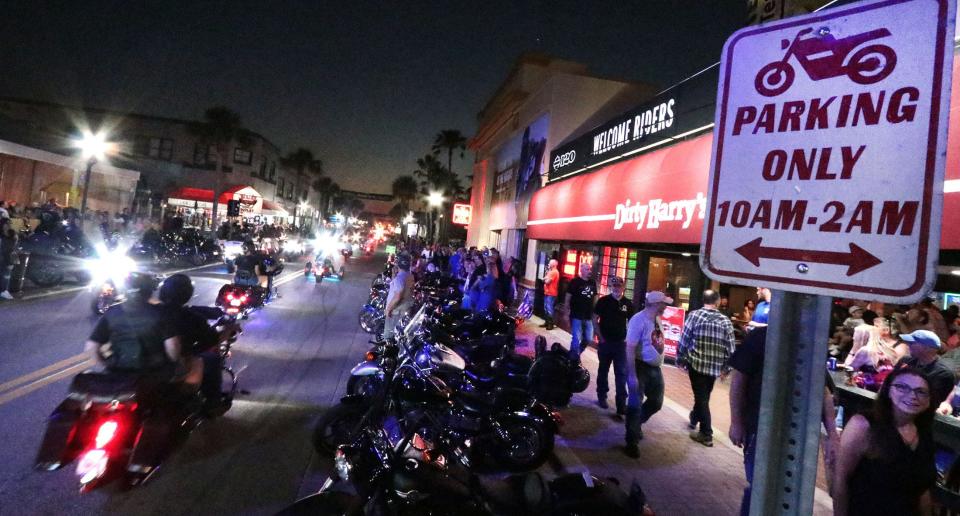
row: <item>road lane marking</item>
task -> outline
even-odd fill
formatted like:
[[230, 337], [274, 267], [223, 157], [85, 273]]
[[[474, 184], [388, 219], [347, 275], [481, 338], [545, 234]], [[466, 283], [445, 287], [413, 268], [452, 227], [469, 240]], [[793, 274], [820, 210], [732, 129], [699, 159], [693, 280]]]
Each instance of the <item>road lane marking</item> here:
[[81, 353], [47, 366], [4, 383], [0, 384], [0, 393], [12, 389], [21, 384], [29, 382], [37, 378], [53, 372], [62, 368], [71, 366], [86, 360], [89, 356], [85, 353]]
[[[79, 286], [45, 292], [23, 296], [19, 300], [24, 301], [33, 300], [53, 296], [78, 292], [89, 289], [90, 285]], [[214, 263], [196, 267], [192, 267], [170, 271], [159, 271], [155, 274], [160, 274], [164, 276], [212, 267], [219, 265], [224, 265], [221, 263]]]
[[84, 370], [95, 365], [95, 361], [90, 359], [58, 372], [43, 377], [5, 393], [0, 396], [0, 406], [39, 389], [45, 386]]

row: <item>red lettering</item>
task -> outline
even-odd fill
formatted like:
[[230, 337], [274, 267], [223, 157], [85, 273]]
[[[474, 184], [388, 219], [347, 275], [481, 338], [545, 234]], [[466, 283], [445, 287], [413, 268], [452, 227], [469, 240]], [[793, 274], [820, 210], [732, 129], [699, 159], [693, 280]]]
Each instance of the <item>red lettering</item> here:
[[752, 122], [756, 118], [757, 110], [752, 106], [741, 106], [737, 111], [736, 118], [732, 135], [739, 135], [741, 131], [742, 126], [746, 123]]
[[[916, 102], [919, 98], [919, 92], [917, 88], [913, 87], [905, 87], [895, 91], [890, 98], [890, 104], [887, 113], [887, 120], [891, 123], [898, 123], [906, 121], [912, 122], [916, 112]], [[905, 95], [912, 104], [902, 105]]]
[[762, 177], [768, 181], [775, 181], [780, 179], [783, 175], [785, 170], [787, 159], [787, 154], [784, 150], [774, 149], [768, 153], [764, 161], [762, 172]]
[[817, 150], [811, 148], [809, 160], [805, 158], [806, 153], [804, 149], [795, 149], [792, 154], [788, 179], [794, 179], [796, 171], [796, 179], [805, 180], [809, 180], [812, 174], [814, 162], [816, 158]]
[[786, 132], [789, 123], [789, 131], [799, 131], [801, 123], [801, 116], [805, 108], [805, 101], [789, 101], [784, 103], [783, 108], [783, 113], [779, 122], [778, 132]]

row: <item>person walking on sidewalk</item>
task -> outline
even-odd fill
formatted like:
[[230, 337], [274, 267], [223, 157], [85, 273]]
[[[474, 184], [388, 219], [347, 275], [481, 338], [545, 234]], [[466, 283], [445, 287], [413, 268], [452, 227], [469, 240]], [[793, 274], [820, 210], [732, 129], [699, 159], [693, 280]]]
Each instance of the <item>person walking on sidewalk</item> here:
[[17, 248], [18, 238], [17, 233], [12, 227], [10, 218], [4, 217], [0, 219], [0, 298], [8, 300], [14, 299], [9, 290], [13, 267], [14, 267], [14, 254]]
[[665, 386], [661, 368], [663, 362], [664, 342], [658, 319], [668, 305], [674, 301], [658, 290], [646, 293], [644, 309], [633, 316], [628, 323], [626, 343], [628, 395], [626, 425], [626, 444], [625, 453], [629, 456], [635, 458], [639, 457], [638, 441], [643, 438], [642, 425], [662, 407]]
[[599, 336], [598, 355], [599, 363], [597, 375], [597, 389], [598, 405], [602, 408], [608, 408], [607, 398], [608, 388], [608, 374], [612, 363], [614, 371], [615, 389], [616, 417], [621, 420], [625, 414], [627, 393], [626, 384], [626, 347], [627, 322], [635, 312], [632, 302], [624, 296], [624, 280], [618, 277], [611, 277], [609, 281], [611, 293], [598, 299], [595, 309], [595, 320]]
[[[710, 406], [709, 402], [716, 378], [720, 376], [725, 365], [735, 347], [734, 331], [731, 321], [717, 310], [719, 295], [716, 291], [706, 290], [703, 294], [703, 307], [692, 312], [688, 316], [683, 330], [678, 348], [678, 364], [687, 369], [694, 397], [694, 405], [689, 417], [690, 438], [708, 447], [713, 446]], [[700, 428], [696, 431], [698, 423]]]
[[566, 305], [569, 310], [572, 338], [570, 348], [570, 357], [579, 364], [582, 351], [594, 340], [593, 313], [598, 291], [596, 283], [591, 277], [592, 270], [589, 263], [584, 262], [579, 265], [579, 275], [568, 283], [566, 294]]
[[554, 318], [556, 298], [558, 294], [559, 274], [557, 269], [558, 265], [558, 261], [552, 258], [548, 264], [548, 269], [543, 278], [544, 288], [544, 303], [545, 321], [542, 327], [551, 331], [554, 327]]

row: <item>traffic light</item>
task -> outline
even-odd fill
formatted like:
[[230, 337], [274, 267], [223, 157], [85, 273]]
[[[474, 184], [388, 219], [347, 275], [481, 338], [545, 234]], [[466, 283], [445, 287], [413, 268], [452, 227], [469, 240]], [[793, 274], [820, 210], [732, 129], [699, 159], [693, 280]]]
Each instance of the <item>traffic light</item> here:
[[240, 215], [240, 200], [229, 200], [227, 204], [227, 216], [231, 217], [235, 217]]

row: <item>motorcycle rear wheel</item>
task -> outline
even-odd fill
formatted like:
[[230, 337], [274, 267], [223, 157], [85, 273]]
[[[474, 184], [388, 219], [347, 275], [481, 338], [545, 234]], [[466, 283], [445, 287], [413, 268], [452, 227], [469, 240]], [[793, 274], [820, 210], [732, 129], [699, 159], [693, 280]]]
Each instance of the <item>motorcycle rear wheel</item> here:
[[507, 435], [505, 439], [499, 438], [497, 455], [502, 464], [515, 471], [535, 469], [544, 463], [554, 447], [554, 434], [534, 421], [514, 420], [501, 421], [502, 427]]
[[347, 395], [361, 395], [367, 398], [372, 398], [377, 392], [383, 384], [383, 379], [376, 375], [366, 375], [362, 376], [351, 376], [348, 381], [347, 386]]
[[27, 270], [26, 275], [29, 280], [38, 286], [44, 288], [56, 286], [60, 284], [64, 281], [64, 273], [60, 267], [55, 264], [50, 260], [40, 260], [31, 263]]
[[348, 444], [351, 435], [367, 409], [364, 404], [346, 404], [340, 403], [328, 409], [319, 419], [315, 427], [312, 438], [314, 448], [320, 456], [331, 457], [339, 445]]
[[363, 309], [359, 315], [359, 323], [361, 327], [366, 333], [373, 334], [380, 334], [383, 332], [384, 324], [384, 318], [379, 314], [373, 310], [367, 309]]

